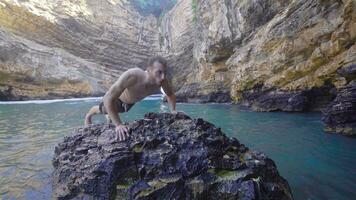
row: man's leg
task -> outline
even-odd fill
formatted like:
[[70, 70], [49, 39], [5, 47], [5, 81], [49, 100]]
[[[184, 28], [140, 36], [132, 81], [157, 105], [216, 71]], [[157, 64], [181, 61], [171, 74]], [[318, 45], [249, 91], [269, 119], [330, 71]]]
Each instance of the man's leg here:
[[100, 114], [100, 110], [98, 105], [94, 106], [88, 111], [88, 112], [85, 117], [85, 125], [93, 124], [92, 123], [91, 117], [96, 114]]

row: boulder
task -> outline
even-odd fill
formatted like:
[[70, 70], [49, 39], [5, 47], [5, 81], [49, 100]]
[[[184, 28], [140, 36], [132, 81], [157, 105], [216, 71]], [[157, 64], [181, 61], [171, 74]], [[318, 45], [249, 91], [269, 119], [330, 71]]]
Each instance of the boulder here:
[[210, 123], [200, 118], [192, 119], [186, 114], [180, 112], [176, 114], [164, 113], [147, 113], [143, 119], [136, 120], [127, 124], [130, 128], [130, 136], [124, 141], [118, 142], [115, 138], [114, 127], [110, 124], [97, 124], [79, 128], [70, 136], [65, 137], [63, 141], [56, 146], [53, 161], [54, 170], [53, 175], [53, 195], [59, 199], [170, 199], [282, 199], [286, 200], [293, 199], [290, 188], [286, 180], [279, 175], [275, 163], [263, 153], [252, 151], [242, 144], [235, 138], [227, 137], [221, 130]]

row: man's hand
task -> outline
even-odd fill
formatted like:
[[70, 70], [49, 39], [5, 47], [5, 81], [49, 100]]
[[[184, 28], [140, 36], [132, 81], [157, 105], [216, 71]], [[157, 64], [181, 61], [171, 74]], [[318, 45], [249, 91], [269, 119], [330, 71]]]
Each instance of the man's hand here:
[[174, 110], [170, 112], [173, 114], [175, 114], [182, 113], [186, 115], [187, 115], [184, 111], [180, 111]]
[[125, 125], [119, 124], [121, 125], [117, 125], [115, 129], [116, 135], [116, 141], [123, 141], [129, 136], [128, 131], [129, 133], [129, 127], [128, 127]]

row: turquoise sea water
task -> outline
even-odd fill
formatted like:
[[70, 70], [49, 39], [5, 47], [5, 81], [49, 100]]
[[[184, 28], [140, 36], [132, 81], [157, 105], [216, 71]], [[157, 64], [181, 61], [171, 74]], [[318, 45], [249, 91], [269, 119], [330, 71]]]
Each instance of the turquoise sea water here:
[[[282, 176], [286, 178], [290, 185], [295, 199], [299, 200], [310, 199], [317, 200], [332, 199], [339, 200], [356, 198], [356, 139], [343, 137], [337, 135], [325, 134], [322, 130], [322, 125], [320, 113], [287, 113], [279, 112], [269, 113], [253, 112], [248, 109], [236, 105], [218, 104], [178, 104], [177, 109], [185, 112], [193, 117], [200, 117], [220, 127], [229, 136], [235, 137], [251, 149], [264, 152], [276, 162], [278, 169]], [[99, 100], [83, 100], [79, 101], [58, 102], [45, 104], [18, 104], [0, 105], [0, 199], [51, 199], [51, 177], [52, 167], [51, 162], [55, 145], [62, 140], [64, 136], [70, 134], [74, 129], [83, 124], [85, 114], [91, 106], [97, 104]], [[163, 112], [168, 110], [167, 104], [162, 103], [158, 100], [146, 100], [135, 105], [130, 111], [122, 116], [123, 121], [127, 121], [142, 118], [145, 112]], [[104, 122], [106, 118], [97, 115], [94, 119], [94, 123]]]

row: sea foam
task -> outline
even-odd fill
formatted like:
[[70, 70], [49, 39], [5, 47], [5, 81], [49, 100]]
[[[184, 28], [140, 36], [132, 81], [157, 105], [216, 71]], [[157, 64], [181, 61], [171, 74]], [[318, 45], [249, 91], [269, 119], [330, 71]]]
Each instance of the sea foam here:
[[[84, 101], [88, 102], [93, 101], [98, 101], [103, 98], [101, 97], [88, 97], [84, 98], [75, 98], [61, 99], [43, 100], [37, 100], [19, 101], [0, 101], [0, 105], [3, 104], [47, 104], [59, 102], [65, 102], [80, 101]], [[162, 99], [163, 94], [154, 94], [156, 95], [151, 95], [143, 99], [144, 100], [158, 100]]]

